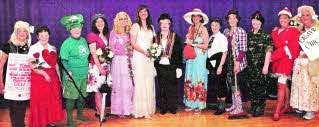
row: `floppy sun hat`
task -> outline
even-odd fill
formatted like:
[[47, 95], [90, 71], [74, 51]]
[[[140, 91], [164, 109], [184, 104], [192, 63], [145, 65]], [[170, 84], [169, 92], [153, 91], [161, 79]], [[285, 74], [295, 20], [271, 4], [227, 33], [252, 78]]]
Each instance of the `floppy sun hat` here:
[[203, 18], [204, 22], [201, 24], [204, 25], [208, 23], [208, 16], [199, 9], [197, 8], [193, 9], [192, 11], [187, 13], [183, 16], [186, 21], [190, 24], [193, 24], [192, 19], [192, 15], [201, 15]]

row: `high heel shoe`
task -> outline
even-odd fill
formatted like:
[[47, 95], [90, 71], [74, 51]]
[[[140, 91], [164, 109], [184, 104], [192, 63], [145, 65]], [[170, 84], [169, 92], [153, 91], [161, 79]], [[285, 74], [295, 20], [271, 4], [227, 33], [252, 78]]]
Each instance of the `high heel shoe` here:
[[275, 113], [273, 117], [273, 121], [277, 121], [281, 118], [279, 118], [279, 113]]

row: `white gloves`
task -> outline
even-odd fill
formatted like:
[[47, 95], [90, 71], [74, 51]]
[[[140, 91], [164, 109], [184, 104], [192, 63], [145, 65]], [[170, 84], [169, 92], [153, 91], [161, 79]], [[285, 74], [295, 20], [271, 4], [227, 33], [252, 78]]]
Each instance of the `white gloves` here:
[[159, 60], [159, 64], [165, 65], [169, 65], [170, 63], [168, 58], [166, 57], [162, 57], [160, 61]]
[[107, 77], [107, 81], [106, 81], [109, 86], [113, 85], [112, 84], [112, 78], [111, 74], [108, 74]]
[[157, 72], [154, 66], [153, 69], [153, 76], [156, 77], [157, 76]]
[[216, 65], [216, 60], [211, 60], [210, 62], [213, 67], [217, 66]]
[[178, 68], [176, 70], [176, 77], [179, 78], [182, 76], [182, 69]]

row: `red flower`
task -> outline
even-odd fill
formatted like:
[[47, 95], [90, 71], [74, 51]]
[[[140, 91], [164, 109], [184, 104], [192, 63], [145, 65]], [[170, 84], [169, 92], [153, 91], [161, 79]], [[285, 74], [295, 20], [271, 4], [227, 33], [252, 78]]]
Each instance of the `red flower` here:
[[36, 58], [37, 58], [41, 55], [38, 53], [36, 53], [32, 55]]
[[259, 17], [259, 13], [258, 14], [257, 12], [256, 17]]
[[21, 97], [21, 94], [18, 94], [18, 97]]

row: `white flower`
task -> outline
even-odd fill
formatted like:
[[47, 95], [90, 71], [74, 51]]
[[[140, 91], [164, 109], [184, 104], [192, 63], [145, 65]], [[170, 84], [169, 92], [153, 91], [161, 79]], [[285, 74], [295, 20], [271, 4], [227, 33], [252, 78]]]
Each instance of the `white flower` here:
[[97, 49], [96, 54], [96, 55], [100, 55], [99, 56], [103, 54], [103, 51], [101, 49], [102, 48]]
[[114, 55], [112, 51], [110, 51], [108, 55], [109, 58], [113, 58]]
[[105, 58], [101, 57], [98, 58], [102, 61], [105, 61]]
[[78, 17], [73, 15], [74, 16], [72, 16], [67, 20], [70, 22], [76, 22], [79, 18]]
[[158, 49], [162, 49], [162, 47], [163, 46], [159, 45]]
[[160, 54], [162, 49], [159, 48], [158, 47], [157, 52], [160, 52]]
[[151, 53], [153, 54], [157, 51], [155, 49], [151, 49]]
[[34, 26], [29, 25], [31, 26], [29, 26], [29, 31], [30, 33], [34, 33]]
[[154, 42], [153, 47], [158, 47], [158, 45], [159, 44], [155, 43]]
[[160, 50], [156, 52], [155, 56], [158, 56], [156, 57], [160, 56], [161, 52]]

